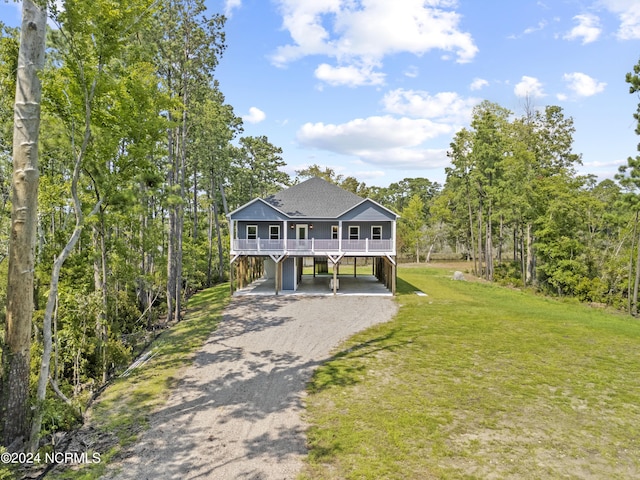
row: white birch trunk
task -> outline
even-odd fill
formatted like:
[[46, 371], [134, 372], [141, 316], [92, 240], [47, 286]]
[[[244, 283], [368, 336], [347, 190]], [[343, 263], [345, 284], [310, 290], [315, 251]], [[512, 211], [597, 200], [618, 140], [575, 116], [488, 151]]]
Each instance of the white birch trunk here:
[[22, 7], [22, 22], [19, 52], [14, 113], [13, 161], [11, 232], [9, 243], [9, 266], [7, 292], [7, 321], [5, 343], [0, 377], [2, 382], [0, 413], [3, 442], [7, 446], [23, 443], [28, 433], [29, 372], [32, 316], [34, 307], [33, 294], [34, 264], [37, 223], [37, 200], [39, 176], [38, 167], [38, 146], [40, 118], [41, 84], [37, 74], [44, 66], [47, 12], [45, 6], [40, 7], [31, 0], [24, 0]]

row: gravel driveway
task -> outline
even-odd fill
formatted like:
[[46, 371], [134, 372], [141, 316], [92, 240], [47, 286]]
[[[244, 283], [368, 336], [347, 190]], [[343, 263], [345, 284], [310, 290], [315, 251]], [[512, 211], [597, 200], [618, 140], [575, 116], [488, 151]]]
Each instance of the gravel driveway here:
[[390, 320], [398, 310], [393, 298], [350, 296], [322, 297], [283, 297], [236, 297], [225, 311], [222, 322], [198, 354], [193, 365], [185, 370], [183, 377], [164, 408], [152, 416], [149, 429], [127, 453], [128, 457], [119, 464], [117, 473], [112, 470], [104, 478], [123, 479], [294, 479], [301, 467], [306, 450], [305, 425], [302, 420], [305, 386], [315, 368], [329, 358], [333, 349], [351, 335], [372, 325]]

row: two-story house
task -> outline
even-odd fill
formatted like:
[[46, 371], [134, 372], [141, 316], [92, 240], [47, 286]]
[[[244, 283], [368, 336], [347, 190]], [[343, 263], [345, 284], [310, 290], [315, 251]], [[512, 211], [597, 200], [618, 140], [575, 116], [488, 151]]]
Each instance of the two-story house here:
[[346, 258], [357, 257], [369, 257], [374, 259], [378, 277], [394, 294], [396, 281], [396, 223], [398, 215], [374, 201], [360, 197], [320, 178], [314, 177], [268, 197], [254, 199], [229, 214], [231, 238], [231, 264], [242, 257], [263, 257], [265, 261], [265, 270], [275, 278], [275, 294], [280, 290], [296, 290], [302, 278], [303, 258], [310, 257], [324, 261], [333, 269], [333, 279], [329, 282], [335, 294], [339, 284], [337, 275], [339, 263]]

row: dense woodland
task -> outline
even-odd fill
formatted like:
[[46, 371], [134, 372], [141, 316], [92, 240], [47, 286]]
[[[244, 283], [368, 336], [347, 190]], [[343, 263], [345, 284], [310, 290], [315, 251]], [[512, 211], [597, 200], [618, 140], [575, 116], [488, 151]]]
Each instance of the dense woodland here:
[[[295, 179], [282, 172], [282, 150], [263, 136], [243, 136], [242, 124], [216, 82], [214, 70], [225, 54], [224, 17], [206, 11], [202, 0], [94, 0], [90, 2], [67, 0], [59, 11], [50, 5], [49, 15], [56, 27], [48, 29], [40, 114], [39, 175], [29, 395], [43, 426], [32, 430], [25, 414], [33, 445], [57, 429], [71, 428], [97, 389], [125, 367], [155, 331], [180, 320], [186, 298], [195, 291], [229, 279], [229, 232], [225, 214], [256, 196], [264, 196], [316, 174], [362, 196], [368, 196], [401, 214], [398, 247], [403, 260], [424, 262], [436, 258], [469, 259], [476, 274], [493, 281], [610, 306], [637, 315], [640, 277], [640, 157], [630, 158], [614, 182], [576, 174], [581, 155], [572, 151], [574, 124], [558, 106], [526, 107], [519, 115], [487, 100], [475, 108], [470, 126], [458, 132], [451, 142], [444, 186], [422, 178], [409, 178], [381, 189], [316, 165], [297, 172]], [[1, 26], [0, 51], [0, 230], [0, 330], [4, 330], [11, 215], [12, 140], [19, 30]], [[48, 336], [50, 365], [39, 400], [36, 392]], [[640, 90], [640, 63], [626, 78], [632, 94]], [[9, 418], [5, 399], [10, 388], [3, 382], [2, 418]], [[4, 433], [3, 444], [15, 446], [15, 436]]]

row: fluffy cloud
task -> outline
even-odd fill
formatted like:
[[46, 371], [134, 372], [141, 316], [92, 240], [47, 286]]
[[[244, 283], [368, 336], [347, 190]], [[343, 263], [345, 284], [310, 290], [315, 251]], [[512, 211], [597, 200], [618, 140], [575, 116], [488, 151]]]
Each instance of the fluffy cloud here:
[[539, 98], [546, 96], [546, 94], [544, 93], [542, 84], [537, 78], [528, 76], [523, 76], [520, 82], [515, 86], [514, 91], [515, 95], [522, 98], [526, 97]]
[[315, 73], [315, 77], [333, 86], [343, 85], [353, 87], [368, 85], [380, 85], [384, 84], [385, 74], [378, 72], [374, 72], [372, 67], [368, 66], [362, 67], [352, 66], [336, 67], [323, 63], [316, 68]]
[[469, 88], [473, 91], [479, 90], [489, 85], [489, 83], [487, 80], [479, 78], [475, 78], [471, 84]]
[[454, 92], [441, 92], [431, 96], [427, 91], [397, 89], [387, 93], [382, 100], [385, 110], [390, 113], [428, 119], [437, 119], [441, 122], [452, 124], [465, 124], [470, 121], [473, 107], [479, 103], [480, 99], [470, 98], [463, 98]]
[[242, 116], [243, 121], [249, 123], [253, 124], [262, 122], [266, 118], [266, 114], [261, 110], [256, 107], [251, 107], [249, 110], [249, 114]]
[[370, 0], [361, 3], [348, 0], [277, 0], [283, 19], [283, 28], [289, 32], [293, 43], [277, 48], [271, 59], [274, 64], [281, 66], [309, 55], [323, 55], [335, 59], [338, 67], [322, 68], [334, 79], [336, 73], [344, 74], [349, 65], [357, 65], [356, 70], [371, 71], [388, 55], [404, 52], [420, 55], [433, 50], [439, 50], [456, 53], [458, 63], [470, 62], [478, 51], [470, 34], [459, 29], [460, 15], [452, 9], [456, 4], [454, 0], [397, 0], [393, 2], [386, 0]]
[[576, 40], [581, 39], [583, 44], [588, 44], [598, 39], [602, 31], [600, 24], [600, 20], [597, 16], [590, 14], [584, 14], [573, 17], [573, 18], [578, 24], [563, 38], [570, 40]]
[[562, 77], [568, 84], [568, 88], [580, 97], [589, 97], [601, 92], [605, 89], [606, 83], [597, 81], [597, 80], [583, 73], [577, 72], [566, 74]]
[[388, 115], [356, 119], [343, 124], [306, 123], [297, 133], [297, 140], [302, 146], [325, 150], [340, 154], [356, 156], [367, 163], [397, 167], [414, 168], [412, 167], [430, 168], [446, 164], [446, 155], [440, 150], [431, 150], [420, 147], [424, 142], [444, 134], [450, 135], [455, 131], [451, 125], [434, 122], [428, 119], [396, 118]]
[[226, 0], [225, 3], [224, 13], [226, 17], [231, 17], [233, 10], [241, 7], [242, 3], [242, 0]]
[[640, 3], [636, 0], [601, 0], [601, 3], [611, 12], [618, 15], [620, 20], [620, 26], [617, 35], [620, 40], [629, 40], [640, 39]]

